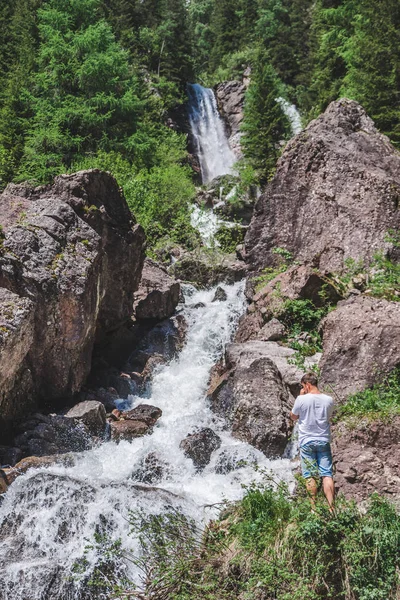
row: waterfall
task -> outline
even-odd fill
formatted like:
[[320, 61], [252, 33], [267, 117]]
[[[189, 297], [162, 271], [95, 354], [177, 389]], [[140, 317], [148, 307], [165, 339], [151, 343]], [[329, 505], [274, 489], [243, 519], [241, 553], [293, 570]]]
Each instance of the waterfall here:
[[207, 183], [219, 176], [231, 173], [233, 173], [233, 166], [236, 160], [235, 156], [229, 145], [224, 123], [219, 114], [214, 93], [211, 89], [205, 88], [198, 84], [188, 84], [189, 108], [189, 118], [196, 151], [200, 164], [202, 179], [202, 183]]
[[285, 115], [288, 119], [290, 123], [293, 136], [301, 132], [303, 128], [302, 126], [301, 117], [295, 105], [292, 104], [282, 97], [276, 98], [276, 102], [278, 102], [282, 109]]
[[[70, 466], [60, 464], [33, 470], [19, 477], [9, 489], [0, 508], [0, 600], [77, 600], [90, 598], [90, 590], [76, 579], [72, 569], [79, 561], [86, 574], [90, 574], [102, 551], [95, 547], [90, 548], [82, 561], [85, 547], [92, 543], [95, 533], [106, 533], [110, 541], [121, 539], [123, 547], [137, 555], [139, 551], [139, 540], [129, 534], [128, 511], [142, 509], [148, 514], [159, 514], [175, 506], [202, 526], [217, 515], [216, 508], [206, 508], [225, 499], [236, 500], [243, 495], [243, 486], [260, 477], [259, 471], [255, 471], [254, 464], [273, 471], [280, 480], [292, 481], [290, 460], [284, 459], [271, 461], [254, 448], [233, 438], [227, 430], [224, 422], [212, 413], [205, 399], [210, 370], [232, 337], [239, 318], [245, 309], [244, 282], [224, 287], [228, 296], [226, 302], [212, 302], [215, 290], [197, 291], [189, 285], [184, 288], [186, 303], [179, 308], [188, 322], [187, 344], [177, 357], [154, 374], [150, 391], [145, 398], [133, 397], [121, 402], [133, 407], [144, 402], [160, 407], [163, 414], [152, 435], [119, 444], [109, 442], [97, 448], [74, 456]], [[186, 458], [179, 446], [181, 440], [196, 429], [210, 426], [222, 439], [221, 447], [215, 451], [208, 466], [201, 472], [196, 471], [191, 460]], [[150, 453], [159, 462], [158, 479], [150, 481], [143, 476], [143, 466]], [[137, 566], [122, 561], [123, 574], [133, 580], [138, 578]], [[227, 460], [237, 466], [232, 470], [224, 469]]]

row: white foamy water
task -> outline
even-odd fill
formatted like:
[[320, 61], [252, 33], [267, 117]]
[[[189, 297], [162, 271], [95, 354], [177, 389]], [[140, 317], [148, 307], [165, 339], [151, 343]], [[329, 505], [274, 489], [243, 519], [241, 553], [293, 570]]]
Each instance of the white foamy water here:
[[[159, 369], [154, 377], [148, 398], [131, 397], [128, 404], [133, 407], [144, 402], [160, 407], [164, 412], [152, 434], [130, 442], [109, 442], [96, 449], [75, 455], [73, 467], [58, 465], [30, 471], [17, 479], [9, 489], [0, 508], [0, 600], [75, 600], [82, 597], [82, 590], [72, 573], [73, 565], [83, 556], [85, 547], [96, 533], [106, 532], [110, 540], [121, 539], [124, 547], [137, 555], [139, 551], [138, 540], [129, 534], [128, 513], [142, 508], [148, 514], [159, 514], [171, 507], [179, 509], [202, 525], [217, 514], [217, 508], [206, 508], [224, 500], [238, 500], [243, 494], [242, 486], [260, 476], [255, 471], [255, 464], [272, 470], [277, 478], [292, 481], [290, 461], [285, 459], [272, 461], [249, 445], [235, 440], [225, 428], [224, 422], [212, 413], [205, 400], [210, 370], [231, 338], [244, 307], [243, 283], [225, 287], [229, 297], [226, 302], [211, 302], [215, 290], [199, 291], [186, 287], [186, 306], [182, 309], [189, 324], [187, 343], [175, 360]], [[210, 427], [222, 438], [222, 446], [213, 454], [210, 464], [201, 472], [196, 471], [191, 460], [185, 457], [178, 444], [189, 434], [202, 427]], [[148, 485], [141, 483], [140, 469], [144, 460], [150, 453], [159, 461], [162, 469], [159, 480]], [[86, 570], [88, 574], [98, 559], [98, 552], [93, 549], [88, 552]], [[242, 467], [227, 472], [223, 464], [236, 462], [241, 459], [247, 461]], [[135, 567], [129, 563], [123, 566], [131, 579], [139, 577]], [[204, 307], [192, 307], [203, 302]]]
[[189, 119], [193, 136], [196, 151], [200, 164], [202, 179], [202, 183], [207, 183], [219, 176], [234, 173], [233, 167], [236, 160], [235, 156], [229, 145], [224, 123], [219, 113], [214, 93], [212, 89], [205, 88], [198, 84], [188, 84], [189, 108]]
[[275, 98], [280, 105], [285, 115], [288, 119], [290, 123], [292, 131], [293, 136], [301, 132], [303, 128], [302, 126], [301, 117], [295, 105], [292, 104], [282, 97]]
[[[219, 242], [215, 239], [215, 235], [222, 226], [230, 228], [236, 227], [238, 223], [236, 223], [222, 219], [213, 209], [202, 208], [195, 204], [191, 205], [191, 225], [199, 231], [202, 241], [208, 248], [213, 246], [218, 247], [220, 246]], [[225, 204], [222, 201], [220, 205]], [[215, 208], [219, 206], [217, 204]]]

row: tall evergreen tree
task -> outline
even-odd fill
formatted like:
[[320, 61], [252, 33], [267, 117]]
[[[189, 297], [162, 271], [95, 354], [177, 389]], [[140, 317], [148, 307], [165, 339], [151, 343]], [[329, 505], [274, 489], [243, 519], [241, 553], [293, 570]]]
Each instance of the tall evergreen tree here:
[[31, 79], [31, 89], [29, 100], [34, 112], [25, 145], [21, 173], [22, 177], [31, 176], [43, 181], [69, 166], [77, 156], [100, 149], [124, 151], [129, 145], [129, 138], [135, 131], [141, 104], [137, 95], [138, 82], [132, 75], [126, 54], [116, 42], [110, 26], [100, 17], [98, 0], [48, 0], [38, 11], [38, 24], [40, 35], [40, 43], [37, 62], [37, 71]]
[[268, 56], [264, 50], [259, 50], [252, 74], [252, 80], [246, 96], [245, 116], [242, 128], [244, 135], [242, 140], [245, 156], [255, 169], [261, 183], [266, 183], [272, 174], [280, 152], [279, 142], [286, 137], [290, 130], [290, 126], [279, 104], [276, 100], [279, 95], [276, 73], [268, 61]]
[[362, 104], [381, 130], [386, 133], [400, 146], [400, 3], [396, 0], [360, 0], [358, 4], [358, 13], [354, 20], [354, 32], [346, 45], [344, 56], [347, 64], [347, 70], [341, 90], [342, 94], [355, 99]]
[[211, 69], [216, 69], [221, 63], [223, 57], [236, 51], [240, 46], [240, 21], [238, 12], [239, 6], [239, 0], [219, 0], [215, 2], [210, 24], [214, 40], [214, 43], [210, 59], [210, 65]]

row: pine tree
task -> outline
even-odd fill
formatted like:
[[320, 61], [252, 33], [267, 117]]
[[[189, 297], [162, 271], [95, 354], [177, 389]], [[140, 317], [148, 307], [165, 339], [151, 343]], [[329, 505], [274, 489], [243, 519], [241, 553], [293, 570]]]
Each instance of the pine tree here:
[[358, 4], [358, 14], [354, 20], [354, 34], [348, 42], [344, 54], [347, 64], [347, 70], [341, 90], [341, 94], [348, 96], [360, 102], [382, 131], [386, 133], [400, 146], [400, 5], [398, 0], [361, 0]]
[[77, 156], [90, 152], [112, 149], [123, 152], [129, 147], [129, 138], [135, 131], [141, 104], [137, 95], [138, 82], [132, 75], [126, 54], [117, 43], [110, 27], [100, 16], [98, 0], [49, 0], [38, 11], [38, 23], [40, 38], [37, 62], [37, 71], [31, 79], [29, 101], [34, 113], [27, 135], [21, 170], [21, 178], [33, 177], [41, 181], [46, 181], [61, 170], [65, 170]]
[[280, 106], [276, 100], [279, 95], [276, 73], [268, 61], [268, 57], [264, 50], [259, 50], [252, 75], [252, 81], [249, 87], [246, 98], [244, 122], [242, 128], [244, 135], [242, 140], [245, 156], [256, 170], [260, 182], [265, 183], [273, 173], [280, 150], [279, 142], [286, 137], [290, 130], [290, 126]]
[[214, 5], [214, 9], [211, 17], [211, 21], [210, 25], [214, 39], [214, 43], [210, 59], [210, 66], [211, 70], [215, 70], [221, 63], [224, 56], [234, 52], [240, 47], [240, 25], [238, 12], [239, 8], [239, 0], [218, 0]]

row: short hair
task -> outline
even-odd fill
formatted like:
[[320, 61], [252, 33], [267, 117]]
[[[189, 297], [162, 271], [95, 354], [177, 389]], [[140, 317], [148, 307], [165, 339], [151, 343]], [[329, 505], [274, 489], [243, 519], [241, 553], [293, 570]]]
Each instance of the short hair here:
[[311, 372], [307, 372], [301, 379], [301, 383], [303, 384], [307, 384], [308, 383], [316, 387], [318, 384], [318, 378], [315, 373]]

